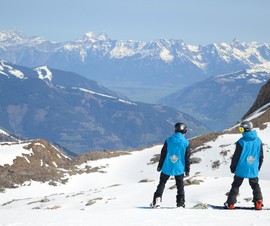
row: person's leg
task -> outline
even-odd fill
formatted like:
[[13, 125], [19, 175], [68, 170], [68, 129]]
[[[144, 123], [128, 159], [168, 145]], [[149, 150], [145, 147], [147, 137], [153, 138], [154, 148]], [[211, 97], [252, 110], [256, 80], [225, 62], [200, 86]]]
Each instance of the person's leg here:
[[234, 178], [234, 180], [232, 184], [231, 189], [228, 196], [226, 203], [227, 203], [229, 207], [229, 205], [234, 205], [237, 201], [237, 196], [239, 193], [239, 189], [243, 182], [244, 178], [239, 177], [235, 175]]
[[255, 209], [262, 209], [262, 201], [263, 199], [261, 190], [259, 185], [259, 181], [258, 177], [254, 178], [250, 178], [249, 180], [249, 183], [253, 191], [253, 200], [255, 207]]
[[179, 206], [185, 207], [185, 200], [184, 183], [184, 174], [177, 176], [175, 176], [176, 185], [177, 189], [177, 194], [176, 199], [177, 207], [181, 207]]
[[157, 204], [156, 203], [156, 198], [158, 198], [159, 196], [160, 200], [162, 200], [162, 196], [166, 183], [170, 176], [165, 174], [161, 172], [160, 177], [159, 183], [153, 197], [153, 205]]

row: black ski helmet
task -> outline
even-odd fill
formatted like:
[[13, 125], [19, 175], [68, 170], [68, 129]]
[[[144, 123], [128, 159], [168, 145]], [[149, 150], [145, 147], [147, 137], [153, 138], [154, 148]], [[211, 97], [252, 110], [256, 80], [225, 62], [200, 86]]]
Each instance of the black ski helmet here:
[[187, 126], [183, 123], [176, 123], [174, 127], [175, 128], [175, 132], [182, 132], [180, 133], [185, 134], [187, 131]]
[[242, 132], [247, 132], [252, 130], [253, 128], [253, 123], [250, 121], [244, 121], [240, 124], [239, 129], [239, 131]]

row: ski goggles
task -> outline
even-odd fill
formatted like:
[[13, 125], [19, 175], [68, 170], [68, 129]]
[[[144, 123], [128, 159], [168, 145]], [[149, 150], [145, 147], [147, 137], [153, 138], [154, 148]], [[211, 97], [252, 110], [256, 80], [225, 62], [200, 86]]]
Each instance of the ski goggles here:
[[246, 130], [242, 127], [239, 127], [239, 131], [242, 133]]

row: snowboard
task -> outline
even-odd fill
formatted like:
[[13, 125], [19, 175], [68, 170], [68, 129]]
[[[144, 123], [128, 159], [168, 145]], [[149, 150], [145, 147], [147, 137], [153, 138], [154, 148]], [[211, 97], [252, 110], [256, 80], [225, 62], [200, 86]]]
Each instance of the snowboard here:
[[[210, 209], [225, 210], [235, 210], [233, 209], [228, 209], [221, 205], [217, 205], [207, 204]], [[238, 210], [255, 210], [255, 207], [238, 206], [235, 206], [235, 209]], [[263, 207], [262, 210], [270, 210], [270, 208]]]
[[154, 208], [150, 206], [140, 206], [136, 208], [143, 209], [154, 209], [152, 210], [159, 209], [185, 209], [181, 207], [166, 206], [161, 206], [157, 208]]
[[[159, 209], [192, 209], [203, 210], [207, 209], [220, 210], [229, 210], [231, 209], [227, 209], [222, 205], [216, 205], [208, 204], [204, 206], [207, 208], [198, 208], [194, 207], [190, 208], [189, 206], [189, 208], [185, 207], [187, 208], [168, 206], [161, 206], [158, 208], [153, 208], [150, 206], [137, 206], [137, 208], [142, 209], [154, 209], [152, 210]], [[255, 208], [254, 207], [240, 206], [235, 206], [235, 209], [232, 210], [255, 210]], [[270, 210], [270, 208], [264, 207], [263, 206], [262, 210]]]

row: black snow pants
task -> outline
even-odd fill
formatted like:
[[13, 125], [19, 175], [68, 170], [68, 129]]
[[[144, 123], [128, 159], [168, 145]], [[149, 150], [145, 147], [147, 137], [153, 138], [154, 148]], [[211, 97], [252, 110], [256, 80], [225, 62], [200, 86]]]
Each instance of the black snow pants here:
[[[174, 176], [175, 178], [177, 190], [176, 202], [181, 205], [185, 203], [185, 199], [184, 184], [184, 174], [180, 175]], [[162, 195], [164, 191], [167, 180], [171, 177], [170, 176], [165, 174], [161, 172], [160, 176], [160, 180], [155, 193], [154, 192], [153, 202], [155, 203], [156, 198], [159, 197], [162, 199]]]
[[[231, 189], [228, 196], [227, 203], [230, 204], [235, 204], [237, 201], [237, 196], [239, 193], [239, 189], [243, 182], [244, 178], [239, 177], [235, 175], [234, 178], [234, 180], [232, 184]], [[259, 200], [261, 200], [263, 199], [261, 191], [259, 184], [259, 180], [257, 176], [256, 178], [249, 178], [249, 183], [253, 191], [253, 201], [254, 203]]]

